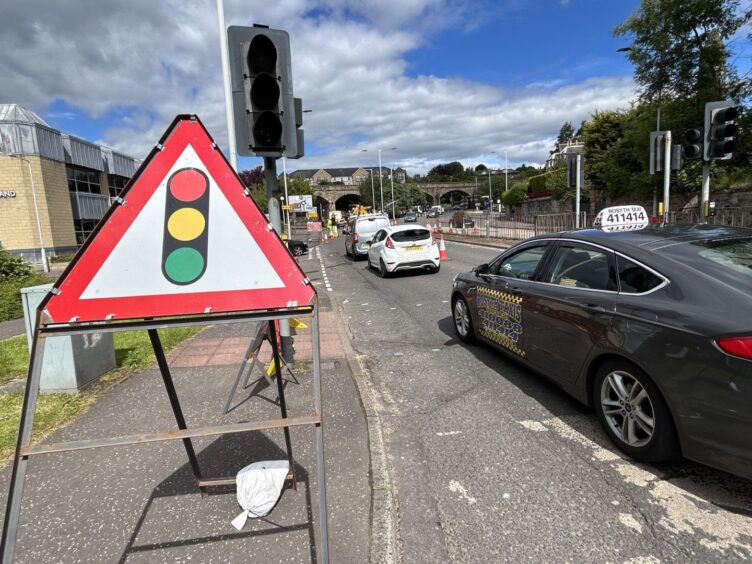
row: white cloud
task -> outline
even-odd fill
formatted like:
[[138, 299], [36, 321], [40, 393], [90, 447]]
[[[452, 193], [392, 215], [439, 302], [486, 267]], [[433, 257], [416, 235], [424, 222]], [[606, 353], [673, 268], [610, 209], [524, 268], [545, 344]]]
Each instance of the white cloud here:
[[[410, 173], [423, 172], [439, 161], [460, 160], [466, 163], [504, 161], [497, 153], [508, 152], [510, 163], [543, 163], [563, 121], [577, 124], [598, 109], [625, 107], [635, 91], [630, 78], [592, 78], [584, 82], [564, 84], [559, 77], [513, 91], [461, 79], [436, 76], [407, 77], [405, 55], [429, 39], [431, 31], [461, 22], [471, 28], [479, 5], [471, 0], [386, 0], [377, 3], [366, 0], [281, 0], [275, 3], [226, 0], [226, 24], [248, 25], [254, 21], [290, 30], [295, 92], [314, 113], [305, 114], [306, 141], [327, 149], [326, 154], [289, 163], [289, 169], [377, 164], [377, 148], [399, 147], [383, 157], [404, 164]], [[6, 3], [0, 29], [0, 102], [16, 102], [41, 112], [57, 98], [96, 118], [116, 109], [118, 117], [104, 132], [101, 142], [138, 157], [144, 157], [177, 113], [197, 113], [222, 147], [227, 143], [215, 3], [203, 1], [104, 0], [86, 4], [48, 0], [28, 5]], [[515, 10], [523, 0], [483, 3], [488, 10]]]

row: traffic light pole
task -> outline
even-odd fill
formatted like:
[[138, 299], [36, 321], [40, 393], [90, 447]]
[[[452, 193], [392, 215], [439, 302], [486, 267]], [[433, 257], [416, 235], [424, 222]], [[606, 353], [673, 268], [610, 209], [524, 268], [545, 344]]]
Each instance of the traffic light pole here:
[[580, 209], [581, 187], [581, 168], [582, 164], [581, 159], [581, 154], [578, 153], [576, 157], [576, 184], [575, 207], [575, 228], [578, 229], [580, 228]]
[[[282, 236], [282, 224], [281, 220], [279, 192], [276, 167], [276, 157], [264, 157], [264, 163], [265, 177], [267, 189], [268, 207], [269, 218], [272, 225], [279, 235]], [[280, 319], [279, 323], [282, 348], [282, 356], [286, 363], [291, 364], [294, 360], [294, 354], [290, 332], [289, 321], [286, 319]]]
[[710, 161], [705, 161], [703, 165], [703, 172], [700, 207], [700, 221], [703, 223], [707, 221], [707, 217], [709, 202], [710, 180]]
[[663, 223], [665, 224], [667, 221], [669, 209], [670, 189], [671, 163], [671, 130], [665, 132], [664, 143], [664, 192], [663, 196], [664, 200], [664, 204]]

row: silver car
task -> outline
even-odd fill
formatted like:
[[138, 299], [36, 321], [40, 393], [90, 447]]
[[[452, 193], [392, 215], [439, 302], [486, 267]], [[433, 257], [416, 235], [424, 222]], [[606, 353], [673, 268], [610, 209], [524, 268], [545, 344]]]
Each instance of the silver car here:
[[390, 221], [385, 215], [377, 214], [370, 214], [356, 216], [350, 219], [344, 229], [344, 233], [345, 253], [356, 259], [367, 255], [368, 251], [368, 245], [376, 232], [381, 229], [390, 227]]

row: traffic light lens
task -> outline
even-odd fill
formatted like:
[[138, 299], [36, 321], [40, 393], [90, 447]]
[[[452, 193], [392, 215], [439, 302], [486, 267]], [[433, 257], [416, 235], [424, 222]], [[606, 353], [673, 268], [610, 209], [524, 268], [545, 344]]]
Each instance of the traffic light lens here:
[[203, 214], [194, 208], [182, 208], [172, 213], [168, 220], [167, 227], [169, 234], [174, 238], [181, 241], [190, 241], [199, 237], [204, 230], [206, 223]]
[[204, 268], [204, 260], [201, 254], [197, 250], [186, 247], [182, 247], [171, 252], [168, 256], [165, 262], [165, 272], [172, 281], [179, 284], [186, 284], [192, 282], [202, 275]]
[[254, 138], [259, 145], [268, 146], [278, 146], [279, 144], [282, 132], [282, 125], [277, 115], [272, 112], [266, 111], [260, 114], [253, 126]]
[[697, 143], [701, 141], [702, 136], [700, 130], [696, 129], [690, 129], [685, 132], [684, 137], [685, 142], [690, 143]]
[[274, 109], [278, 102], [280, 97], [280, 89], [277, 80], [269, 74], [260, 74], [253, 83], [251, 89], [251, 102], [260, 110], [270, 110]]
[[172, 196], [181, 201], [186, 202], [191, 202], [201, 197], [204, 193], [207, 187], [207, 181], [204, 175], [194, 169], [187, 168], [177, 172], [171, 178], [168, 185]]
[[253, 74], [264, 73], [274, 73], [276, 68], [277, 58], [277, 51], [273, 42], [266, 35], [256, 35], [251, 41], [247, 58], [249, 68]]

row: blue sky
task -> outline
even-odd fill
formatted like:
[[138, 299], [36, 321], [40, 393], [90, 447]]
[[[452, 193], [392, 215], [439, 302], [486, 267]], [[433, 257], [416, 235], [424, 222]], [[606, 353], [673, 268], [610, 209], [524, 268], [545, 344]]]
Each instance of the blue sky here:
[[[424, 172], [437, 163], [459, 160], [468, 167], [477, 164], [502, 165], [505, 152], [511, 165], [544, 162], [561, 125], [567, 120], [577, 125], [598, 110], [626, 108], [634, 97], [631, 64], [616, 49], [628, 44], [628, 39], [613, 37], [612, 30], [640, 4], [635, 0], [282, 0], [272, 3], [258, 0], [225, 0], [226, 25], [247, 25], [254, 21], [290, 31], [295, 93], [312, 112], [305, 115], [306, 158], [288, 164], [288, 169], [377, 165], [378, 148], [398, 147], [385, 156], [384, 164], [405, 166], [409, 173]], [[36, 111], [54, 127], [143, 158], [177, 113], [197, 113], [221, 146], [227, 149], [227, 139], [215, 3], [208, 0], [101, 0], [93, 4], [37, 0], [33, 9], [14, 3], [7, 6], [0, 28], [0, 102], [17, 103]], [[257, 165], [259, 159], [242, 159], [241, 168]]]

